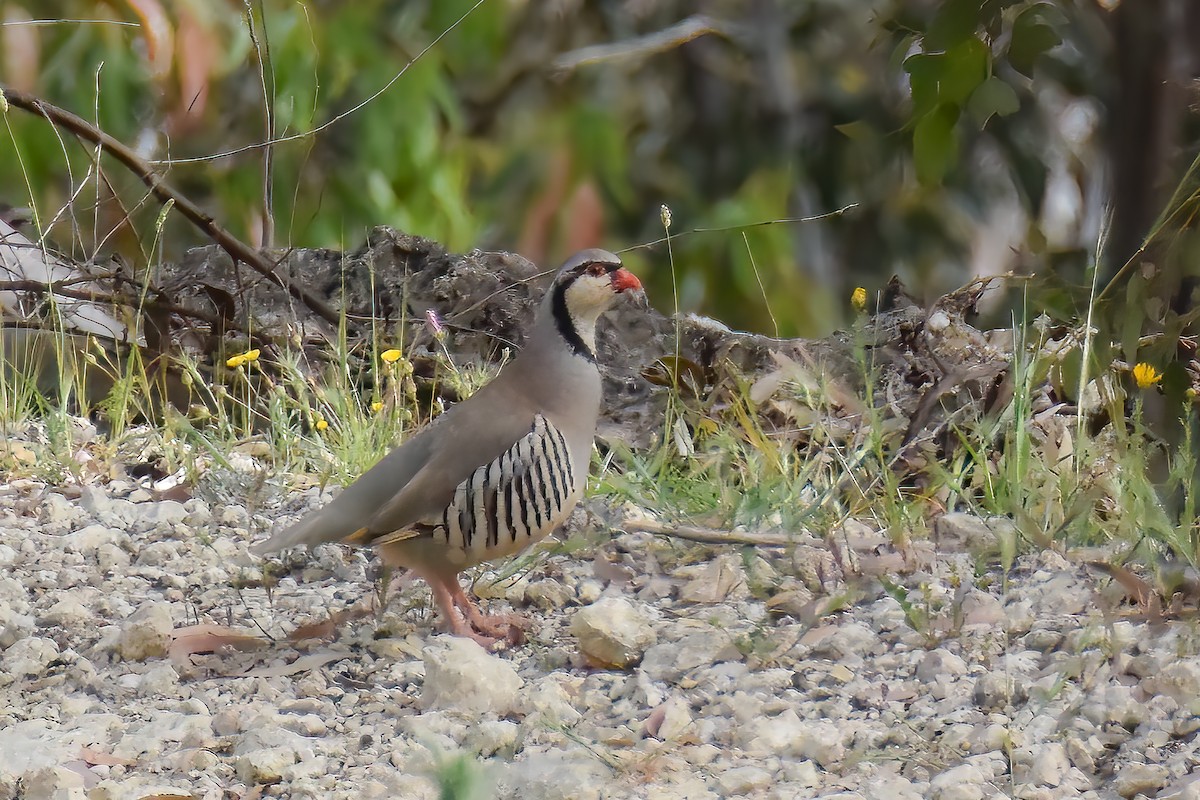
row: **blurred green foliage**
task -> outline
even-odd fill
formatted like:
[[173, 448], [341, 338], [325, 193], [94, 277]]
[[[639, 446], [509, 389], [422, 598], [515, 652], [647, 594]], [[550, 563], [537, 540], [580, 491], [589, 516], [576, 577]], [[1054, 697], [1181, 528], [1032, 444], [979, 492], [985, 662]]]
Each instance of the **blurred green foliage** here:
[[[278, 246], [356, 247], [372, 225], [388, 224], [463, 251], [477, 246], [513, 249], [546, 263], [593, 243], [616, 250], [663, 237], [659, 205], [672, 207], [674, 264], [683, 305], [748, 329], [785, 335], [825, 333], [846, 319], [853, 286], [879, 287], [892, 272], [929, 291], [949, 289], [980, 269], [1026, 268], [1092, 248], [1097, 234], [1088, 158], [1099, 162], [1095, 97], [1105, 76], [1097, 66], [1107, 46], [1096, 5], [1082, 2], [819, 0], [803, 3], [715, 0], [704, 5], [705, 34], [657, 45], [656, 40], [696, 9], [682, 0], [524, 2], [517, 0], [303, 2], [176, 0], [122, 2], [1, 0], [6, 48], [3, 79], [93, 120], [162, 165], [169, 179], [240, 237], [257, 241], [269, 207]], [[150, 234], [157, 211], [137, 182], [105, 161], [98, 177], [89, 149], [61, 139], [43, 121], [10, 110], [0, 142], [0, 201], [33, 206], [57, 243], [84, 258], [114, 250], [141, 264], [175, 256], [202, 237], [174, 217], [158, 251]], [[661, 309], [673, 304], [665, 246], [628, 254]], [[1057, 181], [1084, 198], [1050, 234], [1042, 231], [1048, 186]], [[685, 235], [687, 231], [822, 214], [850, 204], [857, 208], [836, 218]], [[264, 149], [252, 146], [272, 136], [286, 138], [273, 147], [269, 204], [263, 189]], [[571, 60], [571, 54], [593, 45], [614, 45], [604, 58]], [[52, 24], [20, 24], [23, 15], [71, 20]], [[264, 87], [269, 89], [275, 129], [268, 131]], [[1081, 126], [1064, 117], [1072, 109], [1093, 121]], [[981, 256], [979, 244], [991, 230], [995, 242]]]

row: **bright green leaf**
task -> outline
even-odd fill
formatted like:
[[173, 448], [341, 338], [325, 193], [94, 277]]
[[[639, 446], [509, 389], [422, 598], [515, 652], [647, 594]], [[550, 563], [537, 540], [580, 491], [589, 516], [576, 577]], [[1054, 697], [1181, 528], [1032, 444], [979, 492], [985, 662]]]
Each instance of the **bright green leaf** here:
[[934, 185], [940, 182], [957, 157], [957, 139], [955, 125], [959, 115], [959, 109], [953, 105], [940, 105], [920, 119], [915, 126], [913, 140], [913, 154], [918, 180], [925, 185]]
[[1009, 84], [997, 77], [993, 76], [982, 83], [972, 94], [967, 104], [967, 110], [982, 130], [992, 115], [1006, 116], [1019, 110], [1019, 100], [1015, 91]]

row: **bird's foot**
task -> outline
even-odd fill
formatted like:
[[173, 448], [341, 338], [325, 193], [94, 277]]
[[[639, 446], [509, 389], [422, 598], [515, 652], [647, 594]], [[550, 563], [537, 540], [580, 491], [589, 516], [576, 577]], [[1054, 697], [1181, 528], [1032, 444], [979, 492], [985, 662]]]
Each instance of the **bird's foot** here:
[[491, 638], [495, 641], [505, 641], [510, 646], [519, 646], [527, 641], [526, 632], [529, 626], [529, 621], [520, 615], [509, 613], [486, 615], [476, 610], [475, 616], [468, 616], [469, 626], [477, 633], [486, 638]]

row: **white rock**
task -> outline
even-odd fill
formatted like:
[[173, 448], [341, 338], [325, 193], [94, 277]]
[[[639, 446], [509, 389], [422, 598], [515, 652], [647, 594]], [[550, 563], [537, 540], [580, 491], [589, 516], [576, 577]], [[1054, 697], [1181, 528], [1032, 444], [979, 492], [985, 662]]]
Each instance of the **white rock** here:
[[589, 753], [578, 750], [526, 753], [524, 758], [510, 764], [499, 774], [495, 796], [504, 800], [601, 800], [612, 789], [613, 779], [612, 771]]
[[483, 720], [472, 726], [464, 744], [467, 749], [484, 757], [488, 757], [499, 754], [503, 756], [510, 753], [515, 749], [520, 728], [517, 723], [507, 720]]
[[73, 628], [92, 625], [94, 621], [94, 616], [90, 608], [81, 601], [77, 592], [68, 590], [61, 598], [39, 616], [38, 621], [42, 626], [57, 626], [63, 628]]
[[938, 648], [927, 653], [918, 666], [916, 672], [917, 678], [924, 683], [933, 683], [943, 676], [958, 676], [967, 673], [967, 665], [961, 657], [943, 648]]
[[647, 649], [640, 666], [651, 679], [661, 681], [673, 681], [694, 669], [729, 661], [740, 661], [743, 657], [729, 632], [705, 626], [675, 642], [663, 642]]
[[902, 776], [893, 774], [883, 778], [876, 778], [871, 780], [864, 789], [863, 793], [865, 800], [922, 800], [923, 796], [909, 780]]
[[179, 675], [169, 663], [161, 663], [154, 666], [141, 675], [137, 688], [140, 695], [147, 696], [160, 696], [173, 694], [179, 685]]
[[1200, 697], [1200, 658], [1192, 657], [1173, 661], [1143, 681], [1143, 686], [1149, 693], [1166, 695], [1181, 703], [1188, 703]]
[[963, 764], [940, 773], [930, 781], [929, 800], [982, 800], [985, 796], [985, 777], [975, 765]]
[[169, 527], [177, 523], [182, 523], [188, 516], [189, 512], [182, 503], [170, 500], [142, 504], [139, 509], [139, 515], [145, 523], [157, 528]]
[[563, 607], [575, 601], [575, 595], [571, 588], [565, 585], [560, 580], [543, 579], [531, 582], [525, 587], [525, 601], [545, 610], [555, 610]]
[[2, 662], [5, 670], [18, 678], [40, 676], [47, 665], [59, 656], [59, 648], [54, 640], [38, 637], [28, 637], [20, 640], [4, 651]]
[[844, 759], [845, 751], [840, 732], [833, 723], [822, 720], [809, 721], [800, 719], [795, 710], [788, 708], [776, 716], [764, 717], [758, 712], [748, 715], [748, 721], [735, 734], [735, 741], [741, 745], [749, 755], [760, 757], [773, 756], [784, 758], [796, 756], [811, 760], [827, 769]]
[[18, 797], [19, 786], [26, 774], [44, 769], [52, 769], [62, 762], [69, 761], [77, 751], [77, 747], [66, 741], [59, 730], [50, 728], [42, 719], [0, 725], [0, 777], [0, 797], [11, 798]]
[[772, 774], [766, 770], [755, 766], [743, 766], [721, 771], [716, 777], [717, 783], [723, 797], [727, 797], [750, 794], [766, 788], [772, 783]]
[[237, 757], [235, 768], [238, 778], [248, 784], [269, 784], [281, 781], [286, 770], [297, 762], [297, 756], [294, 750], [284, 747], [275, 747], [252, 750]]
[[553, 676], [545, 676], [532, 686], [527, 686], [521, 691], [517, 705], [526, 715], [538, 724], [548, 724], [552, 726], [572, 726], [580, 720], [582, 715], [573, 705], [567, 693], [563, 688], [559, 679]]
[[33, 631], [35, 624], [33, 617], [24, 613], [19, 613], [13, 605], [6, 601], [0, 599], [0, 651], [9, 648], [16, 642], [26, 637]]
[[476, 716], [491, 713], [502, 716], [513, 709], [517, 693], [524, 683], [510, 663], [487, 652], [477, 642], [461, 637], [440, 635], [433, 638], [424, 651], [425, 679], [420, 700], [422, 707], [429, 709], [449, 709]]
[[1095, 724], [1116, 723], [1131, 731], [1147, 719], [1147, 706], [1134, 692], [1133, 688], [1120, 685], [1110, 685], [1091, 695], [1081, 708], [1082, 715]]
[[76, 771], [59, 766], [52, 766], [39, 769], [26, 774], [22, 781], [22, 797], [26, 800], [86, 800], [84, 777]]
[[662, 782], [653, 783], [644, 787], [644, 800], [720, 800], [720, 796], [708, 788], [704, 779], [699, 776], [685, 776], [673, 775], [670, 783]]
[[1128, 764], [1118, 770], [1111, 783], [1111, 789], [1124, 798], [1129, 798], [1139, 794], [1151, 795], [1166, 783], [1169, 773], [1167, 767], [1157, 764]]
[[585, 656], [596, 665], [617, 668], [625, 668], [641, 660], [646, 648], [655, 642], [656, 636], [644, 611], [627, 600], [619, 597], [607, 597], [577, 611], [572, 618], [570, 628]]
[[117, 650], [121, 658], [128, 661], [141, 661], [151, 658], [159, 658], [167, 655], [171, 643], [173, 627], [170, 604], [161, 602], [147, 602], [141, 606], [122, 624], [117, 645]]
[[43, 498], [39, 508], [39, 519], [44, 525], [70, 524], [79, 518], [82, 514], [82, 509], [58, 492], [50, 492]]
[[123, 531], [100, 524], [90, 524], [61, 538], [66, 551], [89, 555], [94, 553], [104, 544], [119, 544], [123, 535]]
[[934, 522], [934, 540], [940, 552], [978, 552], [995, 548], [1000, 536], [1014, 536], [1016, 526], [1006, 517], [981, 518], [972, 514], [960, 512], [952, 512], [943, 515]]
[[744, 599], [749, 596], [745, 575], [740, 556], [727, 553], [719, 556], [696, 570], [695, 575], [680, 591], [680, 600], [684, 602], [703, 604], [714, 604], [732, 600]]
[[0, 544], [0, 567], [12, 567], [16, 562], [18, 554], [16, 550], [7, 544]]
[[1066, 749], [1060, 742], [1048, 742], [1040, 745], [1033, 751], [1027, 778], [1028, 782], [1038, 785], [1053, 787], [1057, 787], [1062, 784], [1071, 768]]
[[658, 728], [657, 738], [663, 741], [673, 741], [678, 740], [690, 731], [693, 725], [693, 719], [688, 702], [679, 696], [673, 696], [666, 701], [662, 721]]

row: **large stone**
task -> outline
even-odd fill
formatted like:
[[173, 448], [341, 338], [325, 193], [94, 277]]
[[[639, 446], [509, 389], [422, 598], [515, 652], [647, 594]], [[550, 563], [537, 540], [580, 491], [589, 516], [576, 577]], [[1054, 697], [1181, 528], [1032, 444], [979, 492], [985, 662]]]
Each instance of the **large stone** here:
[[1143, 682], [1143, 686], [1149, 693], [1166, 695], [1180, 703], [1188, 703], [1200, 697], [1200, 658], [1193, 657], [1172, 662], [1148, 677]]
[[1152, 795], [1167, 782], [1169, 774], [1167, 767], [1159, 764], [1128, 764], [1118, 770], [1111, 784], [1112, 790], [1122, 797], [1129, 798], [1139, 794]]
[[522, 760], [513, 762], [499, 775], [495, 796], [504, 800], [599, 800], [610, 795], [613, 785], [612, 771], [597, 760], [592, 754], [581, 750], [571, 751], [527, 752]]
[[38, 677], [49, 663], [59, 656], [59, 649], [54, 640], [38, 637], [27, 637], [15, 643], [4, 652], [2, 661], [4, 669], [12, 676], [17, 678]]
[[169, 603], [147, 602], [141, 606], [122, 624], [117, 644], [117, 652], [124, 661], [142, 661], [151, 658], [165, 657], [168, 653], [172, 639], [173, 625]]
[[625, 668], [640, 661], [647, 647], [655, 642], [656, 636], [645, 613], [638, 607], [623, 598], [607, 597], [578, 611], [572, 619], [570, 627], [585, 657], [594, 665], [607, 668]]
[[502, 716], [511, 711], [523, 682], [510, 663], [489, 653], [474, 641], [460, 637], [441, 635], [434, 638], [424, 651], [425, 679], [420, 701], [423, 708], [455, 710], [465, 714], [476, 716], [491, 713]]

